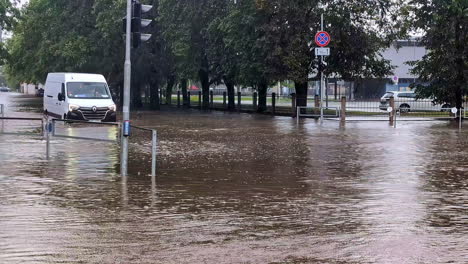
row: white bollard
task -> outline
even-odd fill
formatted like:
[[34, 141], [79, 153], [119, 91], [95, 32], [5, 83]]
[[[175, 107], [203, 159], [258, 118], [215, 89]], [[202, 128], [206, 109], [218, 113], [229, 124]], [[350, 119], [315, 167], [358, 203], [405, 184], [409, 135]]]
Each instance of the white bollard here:
[[152, 130], [152, 175], [153, 177], [156, 176], [156, 160], [157, 154], [156, 156], [157, 148], [157, 132], [156, 130]]

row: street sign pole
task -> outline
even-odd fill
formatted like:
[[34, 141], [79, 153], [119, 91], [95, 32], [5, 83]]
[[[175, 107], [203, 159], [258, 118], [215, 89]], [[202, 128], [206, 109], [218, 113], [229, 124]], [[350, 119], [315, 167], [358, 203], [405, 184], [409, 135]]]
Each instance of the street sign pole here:
[[[322, 123], [323, 121], [324, 114], [323, 107], [324, 87], [324, 82], [323, 65], [323, 60], [324, 56], [321, 56], [321, 73], [320, 90], [321, 94], [320, 99], [320, 117]], [[323, 14], [321, 14], [321, 31], [323, 31]]]
[[[131, 41], [131, 32], [132, 10], [132, 0], [127, 0], [126, 28], [126, 44], [125, 53], [124, 76], [124, 84], [123, 107], [123, 121], [130, 121], [130, 113], [129, 109], [130, 103], [130, 92], [131, 70], [131, 52], [130, 54], [131, 48], [130, 49]], [[122, 125], [121, 142], [121, 174], [123, 177], [127, 177], [128, 167], [128, 137], [124, 135], [123, 131], [124, 127]]]

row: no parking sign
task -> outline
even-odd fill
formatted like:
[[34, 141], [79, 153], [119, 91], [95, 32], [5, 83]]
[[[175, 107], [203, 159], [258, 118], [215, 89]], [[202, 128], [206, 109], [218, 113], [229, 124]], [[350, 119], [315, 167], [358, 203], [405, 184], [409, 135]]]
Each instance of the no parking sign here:
[[315, 42], [318, 46], [323, 47], [325, 47], [330, 43], [331, 39], [330, 34], [325, 31], [319, 31], [315, 36]]

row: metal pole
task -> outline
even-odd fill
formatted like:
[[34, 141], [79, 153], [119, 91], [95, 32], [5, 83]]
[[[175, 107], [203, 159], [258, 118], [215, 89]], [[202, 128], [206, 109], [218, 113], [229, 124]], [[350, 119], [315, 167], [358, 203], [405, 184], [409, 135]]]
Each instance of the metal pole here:
[[296, 116], [297, 124], [299, 124], [300, 114], [300, 107], [296, 107]]
[[326, 108], [327, 110], [329, 106], [329, 102], [328, 97], [329, 97], [328, 92], [328, 81], [329, 80], [325, 79], [324, 88], [325, 86], [325, 96]]
[[[126, 42], [124, 72], [124, 85], [123, 108], [123, 121], [129, 121], [130, 117], [130, 92], [131, 70], [130, 50], [131, 34], [131, 22], [132, 4], [132, 0], [127, 0], [126, 28]], [[128, 171], [128, 137], [122, 136], [121, 139], [121, 175], [125, 177]], [[121, 134], [123, 135], [123, 130]]]
[[[0, 110], [1, 116], [3, 119], [4, 115], [4, 105], [2, 104], [0, 104]], [[3, 133], [4, 131], [4, 121], [2, 118], [1, 123], [1, 130], [0, 132]]]
[[44, 122], [44, 117], [41, 121], [41, 128], [42, 138], [44, 141], [46, 134], [45, 136], [45, 132], [44, 127], [45, 129]]
[[156, 162], [157, 144], [157, 132], [156, 130], [152, 130], [152, 175], [153, 177], [156, 176]]
[[54, 119], [53, 118], [51, 125], [53, 126], [51, 128], [52, 136], [55, 136], [56, 134], [55, 129], [56, 123]]
[[462, 113], [463, 109], [461, 107], [458, 112], [459, 112], [459, 128], [460, 132], [462, 128], [462, 115], [463, 111]]
[[[324, 83], [323, 66], [323, 56], [321, 56], [321, 74], [320, 89], [321, 93], [320, 98], [320, 117], [322, 123], [323, 121], [324, 116], [323, 107], [324, 87]], [[323, 31], [323, 14], [321, 14], [321, 31]]]

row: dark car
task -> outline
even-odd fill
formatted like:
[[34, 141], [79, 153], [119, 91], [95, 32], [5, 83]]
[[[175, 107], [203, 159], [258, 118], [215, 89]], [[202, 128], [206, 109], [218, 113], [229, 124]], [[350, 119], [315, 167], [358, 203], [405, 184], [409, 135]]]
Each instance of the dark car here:
[[35, 93], [36, 97], [43, 97], [44, 95], [44, 89], [41, 88], [36, 90], [36, 95]]
[[6, 87], [0, 87], [0, 92], [10, 92], [10, 88]]

